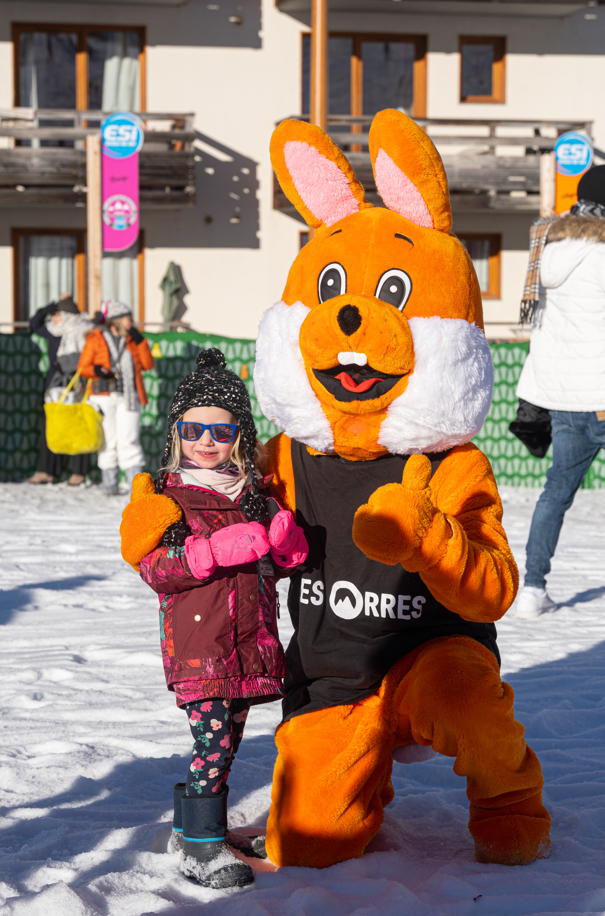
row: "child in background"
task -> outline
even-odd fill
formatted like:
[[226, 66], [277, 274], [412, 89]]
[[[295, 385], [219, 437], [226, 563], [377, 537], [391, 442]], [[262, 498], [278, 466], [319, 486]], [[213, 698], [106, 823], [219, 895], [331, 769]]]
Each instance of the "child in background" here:
[[[288, 570], [302, 563], [308, 552], [306, 541], [291, 513], [280, 509], [269, 522], [268, 494], [255, 464], [260, 449], [245, 384], [228, 368], [221, 350], [211, 349], [199, 353], [195, 370], [179, 383], [169, 410], [166, 447], [156, 491], [175, 500], [183, 516], [166, 531], [161, 544], [140, 562], [140, 575], [160, 596], [162, 654], [168, 688], [176, 693], [177, 704], [186, 711], [194, 740], [193, 753], [186, 783], [174, 787], [173, 843], [181, 850], [181, 871], [204, 886], [219, 888], [247, 885], [254, 880], [251, 868], [233, 855], [227, 845], [227, 778], [240, 742], [250, 706], [280, 699], [285, 671], [282, 648], [277, 636], [275, 567]], [[136, 477], [133, 500], [155, 492], [149, 475]]]

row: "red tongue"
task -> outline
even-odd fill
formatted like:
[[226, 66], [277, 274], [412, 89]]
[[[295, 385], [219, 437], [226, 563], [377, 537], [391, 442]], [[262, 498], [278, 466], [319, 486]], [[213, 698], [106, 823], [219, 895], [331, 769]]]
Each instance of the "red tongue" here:
[[377, 382], [384, 381], [380, 377], [368, 379], [356, 384], [349, 374], [345, 372], [342, 372], [335, 377], [341, 381], [341, 383], [346, 390], [357, 393], [362, 393], [367, 391]]

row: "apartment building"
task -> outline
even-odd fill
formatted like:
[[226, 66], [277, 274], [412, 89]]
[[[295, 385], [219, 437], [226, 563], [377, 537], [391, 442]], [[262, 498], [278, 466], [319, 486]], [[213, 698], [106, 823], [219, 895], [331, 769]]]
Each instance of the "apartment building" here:
[[[177, 318], [198, 331], [253, 338], [263, 311], [280, 296], [289, 266], [308, 233], [275, 183], [268, 154], [270, 134], [281, 118], [308, 116], [311, 0], [181, 0], [49, 2], [45, 0], [0, 0], [0, 271], [3, 293], [0, 303], [0, 332], [20, 326], [39, 307], [67, 290], [86, 309], [86, 135], [100, 124], [102, 113], [120, 110], [140, 112], [147, 128], [140, 158], [141, 234], [131, 250], [103, 255], [102, 296], [127, 300], [140, 320], [152, 328], [162, 322], [162, 280], [171, 261], [177, 266], [182, 285]], [[540, 209], [540, 160], [563, 131], [574, 128], [591, 134], [597, 150], [605, 145], [605, 118], [601, 98], [605, 72], [605, 9], [596, 3], [510, 0], [329, 0], [328, 129], [354, 164], [370, 200], [379, 204], [367, 154], [367, 133], [373, 113], [385, 107], [401, 108], [422, 123], [440, 148], [449, 177], [456, 231], [472, 255], [482, 287], [487, 335], [495, 339], [519, 336], [518, 313], [527, 258], [528, 229]]]

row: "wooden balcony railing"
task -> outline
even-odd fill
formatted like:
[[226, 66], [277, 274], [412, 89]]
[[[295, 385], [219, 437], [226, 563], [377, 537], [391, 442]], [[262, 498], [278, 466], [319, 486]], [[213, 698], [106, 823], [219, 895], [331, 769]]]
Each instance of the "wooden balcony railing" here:
[[[0, 206], [86, 205], [86, 136], [99, 132], [99, 126], [106, 114], [100, 111], [14, 108], [0, 110]], [[139, 155], [140, 189], [141, 208], [180, 208], [195, 204], [195, 176], [193, 114], [159, 113], [141, 112], [139, 116], [145, 124], [144, 143]]]
[[[551, 152], [561, 133], [573, 130], [592, 135], [592, 121], [416, 118], [416, 122], [426, 130], [441, 154], [448, 177], [452, 206], [455, 211], [524, 211], [537, 213], [540, 209], [540, 155]], [[381, 203], [375, 184], [368, 150], [368, 132], [372, 116], [359, 117], [343, 115], [328, 117], [328, 133], [346, 154], [364, 187], [367, 199], [376, 205]], [[296, 213], [276, 182], [274, 198], [275, 207], [296, 217]], [[307, 115], [296, 115], [298, 120], [309, 120]], [[605, 158], [605, 154], [595, 150], [596, 155]]]

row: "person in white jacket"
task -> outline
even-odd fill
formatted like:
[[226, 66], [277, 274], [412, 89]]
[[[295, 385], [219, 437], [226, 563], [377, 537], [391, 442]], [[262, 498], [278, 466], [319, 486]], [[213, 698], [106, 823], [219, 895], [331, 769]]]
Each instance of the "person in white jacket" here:
[[549, 228], [540, 266], [540, 298], [532, 316], [530, 351], [518, 384], [517, 395], [526, 401], [548, 410], [551, 414], [553, 463], [547, 474], [546, 484], [534, 511], [527, 547], [525, 583], [516, 601], [516, 616], [521, 619], [532, 619], [557, 607], [546, 591], [546, 582], [565, 514], [599, 450], [605, 447], [605, 165], [588, 170], [578, 184], [578, 202], [568, 214], [554, 221]]

